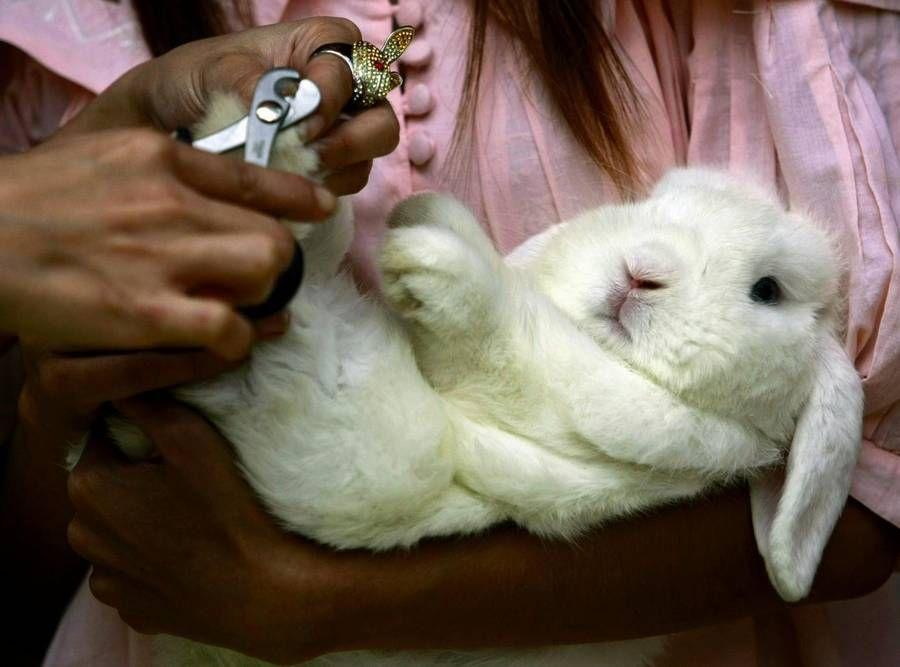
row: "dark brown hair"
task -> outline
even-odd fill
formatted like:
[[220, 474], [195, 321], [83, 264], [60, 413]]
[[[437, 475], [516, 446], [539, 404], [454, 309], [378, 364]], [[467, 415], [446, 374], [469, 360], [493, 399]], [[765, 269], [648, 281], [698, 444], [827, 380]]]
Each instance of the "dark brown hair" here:
[[[536, 71], [573, 135], [585, 148], [599, 168], [606, 172], [622, 194], [630, 195], [641, 184], [641, 170], [630, 143], [644, 115], [639, 98], [618, 55], [613, 40], [606, 32], [597, 15], [597, 0], [472, 0], [474, 19], [470, 35], [469, 56], [454, 144], [458, 148], [472, 132], [484, 59], [485, 38], [489, 29], [505, 30], [520, 46], [526, 63]], [[181, 44], [227, 31], [229, 15], [245, 25], [253, 24], [250, 0], [132, 0], [145, 39], [153, 55], [160, 55]]]
[[474, 15], [460, 116], [456, 128], [456, 147], [465, 133], [471, 133], [478, 101], [478, 89], [484, 62], [484, 45], [490, 23], [514, 37], [525, 57], [521, 60], [537, 72], [572, 133], [600, 168], [607, 173], [621, 194], [629, 197], [641, 184], [641, 169], [629, 143], [645, 115], [637, 93], [617, 53], [615, 45], [598, 18], [595, 0], [474, 0]]
[[[250, 26], [253, 21], [250, 0], [132, 0], [131, 4], [139, 21], [144, 39], [152, 55], [159, 56], [185, 43], [225, 33], [233, 27], [229, 22], [230, 16], [237, 20], [239, 25]], [[106, 0], [118, 4], [121, 0]]]

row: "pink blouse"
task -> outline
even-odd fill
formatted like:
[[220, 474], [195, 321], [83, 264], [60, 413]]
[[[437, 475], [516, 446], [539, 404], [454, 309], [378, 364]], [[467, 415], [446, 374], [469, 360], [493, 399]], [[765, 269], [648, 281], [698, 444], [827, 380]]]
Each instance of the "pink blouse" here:
[[[649, 118], [633, 146], [645, 159], [651, 181], [671, 165], [703, 163], [750, 171], [776, 188], [792, 206], [805, 208], [845, 240], [851, 270], [848, 348], [863, 379], [867, 397], [865, 439], [851, 494], [883, 517], [900, 527], [900, 159], [900, 0], [829, 2], [825, 0], [704, 2], [685, 0], [623, 0], [605, 5], [603, 20], [614, 31], [630, 74], [646, 106]], [[450, 149], [464, 71], [470, 9], [464, 0], [279, 0], [255, 0], [256, 19], [261, 24], [316, 15], [343, 15], [355, 21], [369, 41], [381, 43], [391, 31], [393, 20], [418, 27], [418, 40], [404, 57], [408, 82], [389, 97], [401, 120], [401, 143], [393, 154], [376, 162], [369, 185], [353, 201], [359, 231], [352, 252], [362, 271], [372, 277], [372, 254], [389, 209], [402, 198], [423, 188], [451, 191], [475, 209], [500, 250], [508, 251], [529, 236], [584, 209], [617, 198], [614, 189], [567, 130], [540, 83], [523, 71], [510, 44], [499, 34], [488, 34], [482, 86], [472, 141], [453, 160]], [[0, 93], [0, 150], [22, 150], [41, 138], [126, 70], [149, 57], [127, 0], [115, 5], [97, 0], [0, 0], [0, 37], [30, 56], [16, 64], [15, 85]], [[868, 598], [834, 605], [807, 607], [759, 624], [751, 619], [681, 635], [671, 641], [670, 664], [766, 665], [777, 657], [767, 636], [789, 621], [805, 665], [896, 665], [900, 654], [898, 596], [889, 586]], [[46, 661], [50, 665], [144, 665], [146, 643], [82, 588], [66, 615]], [[865, 635], [854, 620], [865, 619]]]

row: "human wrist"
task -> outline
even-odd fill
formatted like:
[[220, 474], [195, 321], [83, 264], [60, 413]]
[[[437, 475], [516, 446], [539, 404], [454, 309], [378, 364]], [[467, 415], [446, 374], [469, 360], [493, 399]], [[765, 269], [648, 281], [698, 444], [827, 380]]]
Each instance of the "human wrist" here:
[[386, 596], [384, 591], [393, 588], [393, 554], [380, 554], [357, 550], [345, 552], [329, 552], [321, 561], [322, 569], [316, 578], [322, 601], [317, 613], [318, 619], [315, 642], [316, 655], [359, 650], [375, 650], [387, 648], [379, 642], [388, 636], [399, 641], [398, 630], [393, 618], [402, 605], [402, 592], [395, 587], [396, 597]]
[[[438, 541], [409, 549], [399, 549], [378, 553], [362, 550], [335, 552], [328, 550], [322, 561], [323, 568], [317, 576], [322, 597], [316, 635], [316, 655], [340, 652], [367, 650], [399, 650], [433, 648], [429, 643], [432, 639], [419, 636], [424, 629], [428, 635], [446, 620], [446, 607], [454, 607], [454, 601], [442, 596], [447, 580], [458, 581], [453, 563], [456, 550], [451, 544]], [[475, 562], [468, 562], [473, 566], [485, 564], [476, 557]]]
[[324, 654], [348, 650], [348, 639], [354, 632], [348, 621], [354, 617], [353, 596], [365, 594], [353, 590], [357, 578], [348, 578], [346, 569], [341, 566], [342, 555], [285, 532], [243, 540], [241, 561], [248, 593], [248, 608], [254, 610], [249, 614], [242, 612], [236, 626], [237, 636], [242, 636], [241, 646], [233, 647], [255, 657], [279, 663], [302, 662]]
[[[296, 662], [327, 654], [363, 650], [385, 650], [418, 648], [416, 633], [422, 620], [416, 615], [430, 605], [431, 591], [438, 589], [442, 569], [416, 549], [376, 553], [362, 550], [336, 551], [291, 535], [283, 535], [284, 542], [266, 551], [266, 558], [254, 558], [263, 565], [253, 587], [258, 593], [258, 607], [268, 619], [261, 633], [268, 640], [277, 636], [283, 636], [285, 651], [274, 656], [289, 662]], [[272, 629], [287, 619], [288, 623], [284, 633], [273, 633]], [[272, 611], [272, 599], [288, 603]], [[268, 659], [273, 658], [267, 646]]]

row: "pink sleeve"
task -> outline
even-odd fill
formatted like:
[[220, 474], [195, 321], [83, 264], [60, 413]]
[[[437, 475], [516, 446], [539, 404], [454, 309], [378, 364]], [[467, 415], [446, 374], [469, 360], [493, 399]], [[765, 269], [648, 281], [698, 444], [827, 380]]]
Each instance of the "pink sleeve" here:
[[0, 0], [0, 46], [12, 45], [3, 50], [2, 78], [6, 84], [0, 91], [0, 153], [18, 152], [42, 141], [99, 92], [128, 70], [150, 58], [129, 0], [105, 2], [98, 0], [34, 0], [12, 2]]
[[148, 59], [150, 54], [141, 36], [140, 28], [129, 0], [118, 2], [104, 2], [97, 0], [36, 0], [18, 1], [0, 0], [0, 40], [13, 45], [64, 79], [74, 82], [96, 95], [125, 72]]

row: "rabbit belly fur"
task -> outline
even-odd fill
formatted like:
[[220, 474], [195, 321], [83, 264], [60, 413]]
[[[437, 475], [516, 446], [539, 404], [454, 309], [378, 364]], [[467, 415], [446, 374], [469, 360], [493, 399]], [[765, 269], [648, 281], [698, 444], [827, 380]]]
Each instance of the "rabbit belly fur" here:
[[[782, 425], [746, 423], [716, 406], [689, 402], [654, 368], [634, 361], [579, 320], [578, 309], [559, 292], [565, 285], [548, 284], [548, 269], [541, 261], [574, 227], [561, 226], [505, 262], [498, 256], [468, 212], [453, 201], [427, 194], [404, 203], [395, 213], [380, 257], [386, 304], [361, 296], [339, 265], [353, 233], [346, 207], [325, 225], [291, 225], [307, 254], [307, 277], [290, 307], [291, 327], [283, 338], [257, 346], [246, 365], [213, 381], [177, 390], [175, 395], [204, 412], [235, 446], [239, 466], [268, 510], [285, 527], [335, 547], [383, 549], [413, 545], [423, 537], [476, 532], [509, 518], [535, 533], [570, 538], [604, 520], [689, 495], [777, 462], [790, 441]], [[313, 664], [643, 665], [660, 650], [661, 641], [652, 640], [519, 651], [336, 654], [317, 659]], [[158, 640], [160, 664], [258, 664], [245, 656], [168, 637]], [[316, 161], [296, 135], [281, 133], [274, 165], [308, 175]], [[134, 457], [146, 454], [149, 445], [129, 424], [115, 419], [111, 427], [122, 449]], [[214, 104], [205, 125], [214, 130], [241, 113], [235, 101], [224, 98]], [[791, 404], [782, 420], [792, 424], [802, 406]]]

